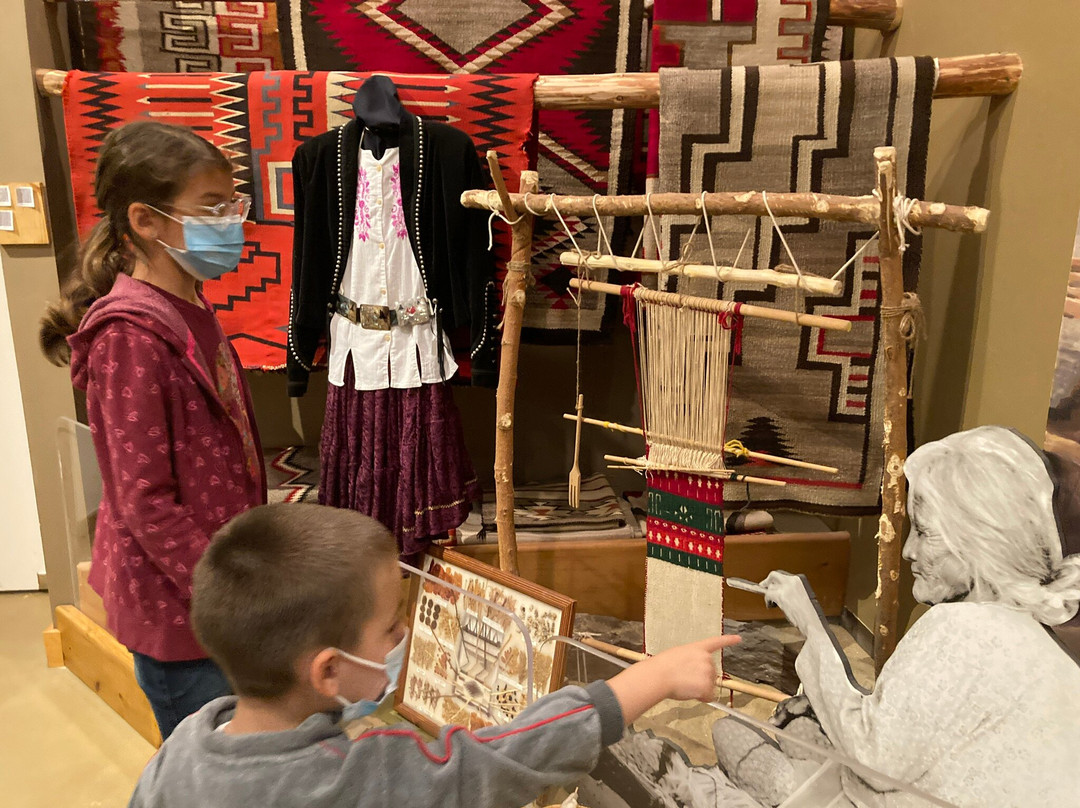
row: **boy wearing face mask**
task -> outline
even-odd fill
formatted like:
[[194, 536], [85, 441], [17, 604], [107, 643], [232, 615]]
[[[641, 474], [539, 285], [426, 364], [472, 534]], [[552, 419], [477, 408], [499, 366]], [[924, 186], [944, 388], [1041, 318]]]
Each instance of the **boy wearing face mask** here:
[[237, 268], [244, 246], [243, 222], [251, 200], [235, 194], [231, 163], [216, 147], [186, 128], [137, 121], [112, 131], [101, 146], [95, 173], [95, 198], [103, 216], [86, 238], [80, 258], [59, 302], [48, 309], [41, 326], [42, 349], [55, 364], [70, 364], [73, 385], [86, 393], [87, 422], [92, 434], [104, 490], [96, 524], [89, 584], [103, 597], [110, 630], [134, 654], [136, 677], [150, 703], [163, 738], [186, 716], [229, 690], [228, 682], [196, 640], [188, 618], [192, 571], [214, 532], [236, 514], [266, 501], [266, 485], [256, 425], [242, 366], [198, 285]]
[[192, 612], [198, 637], [227, 675], [237, 695], [216, 700], [183, 722], [147, 767], [130, 802], [135, 808], [241, 806], [452, 806], [517, 808], [535, 798], [545, 787], [570, 783], [595, 767], [601, 748], [620, 739], [625, 726], [664, 698], [711, 700], [715, 691], [714, 652], [738, 641], [738, 637], [719, 637], [667, 651], [623, 671], [608, 682], [565, 688], [538, 700], [511, 723], [471, 732], [462, 727], [447, 727], [430, 743], [406, 726], [371, 730], [350, 741], [342, 727], [342, 713], [365, 714], [394, 688], [407, 638], [400, 607], [401, 583], [395, 538], [380, 523], [353, 511], [306, 504], [275, 504], [250, 510], [223, 527], [196, 568]]

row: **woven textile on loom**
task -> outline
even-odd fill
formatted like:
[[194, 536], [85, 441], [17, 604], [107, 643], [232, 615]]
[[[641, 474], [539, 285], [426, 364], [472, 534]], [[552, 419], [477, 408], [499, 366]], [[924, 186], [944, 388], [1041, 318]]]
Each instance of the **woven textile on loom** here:
[[[755, 190], [866, 195], [875, 187], [874, 147], [893, 144], [898, 152], [898, 192], [914, 199], [923, 195], [932, 96], [936, 78], [936, 63], [927, 57], [704, 71], [661, 70], [660, 190], [686, 192]], [[786, 487], [757, 487], [750, 492], [756, 502], [825, 513], [869, 513], [877, 511], [882, 471], [883, 358], [877, 351], [880, 316], [878, 256], [874, 241], [842, 276], [843, 290], [838, 296], [818, 296], [770, 286], [667, 278], [668, 288], [696, 295], [756, 303], [851, 320], [851, 333], [798, 328], [762, 319], [747, 319], [733, 378], [726, 437], [741, 440], [749, 449], [840, 467], [839, 475], [829, 476], [769, 466], [754, 467], [752, 474], [789, 479]], [[875, 228], [840, 222], [786, 218], [778, 220], [799, 266], [805, 272], [830, 277], [874, 235]], [[739, 267], [771, 268], [791, 263], [768, 218], [725, 216], [710, 220], [718, 262], [732, 266], [749, 228], [750, 236]], [[661, 235], [665, 258], [680, 255], [694, 227], [695, 217], [664, 217]], [[904, 260], [905, 288], [914, 290], [919, 266], [920, 240], [910, 234]], [[697, 263], [711, 264], [708, 243], [700, 234], [688, 254]], [[727, 483], [725, 494], [730, 502], [746, 499], [745, 485]]]
[[650, 655], [680, 644], [696, 641], [723, 633], [723, 572], [724, 538], [723, 487], [722, 481], [669, 473], [649, 473], [648, 481], [647, 555], [645, 605], [645, 649]]
[[[93, 198], [93, 173], [100, 144], [111, 130], [131, 120], [152, 119], [190, 127], [226, 152], [234, 160], [237, 191], [252, 196], [252, 208], [245, 229], [246, 246], [237, 271], [205, 284], [203, 289], [246, 369], [270, 370], [284, 368], [291, 275], [293, 207], [291, 165], [294, 150], [301, 143], [352, 118], [351, 99], [368, 74], [275, 72], [243, 74], [179, 74], [119, 73], [97, 74], [70, 72], [64, 90], [64, 112], [78, 229], [84, 235], [100, 216]], [[480, 154], [494, 148], [511, 177], [511, 190], [516, 190], [517, 175], [527, 167], [526, 144], [532, 124], [534, 75], [496, 76], [394, 76], [404, 106], [430, 119], [448, 121], [471, 136]], [[509, 228], [495, 228], [498, 266], [504, 266], [510, 251]]]

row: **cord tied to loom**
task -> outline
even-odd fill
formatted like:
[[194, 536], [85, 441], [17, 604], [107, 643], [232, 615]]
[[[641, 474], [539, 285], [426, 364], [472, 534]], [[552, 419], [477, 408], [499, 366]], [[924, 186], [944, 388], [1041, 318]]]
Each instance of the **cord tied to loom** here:
[[[921, 204], [918, 199], [897, 195], [893, 201], [893, 214], [896, 221], [899, 240], [898, 250], [903, 254], [908, 247], [907, 233], [917, 236], [922, 234], [921, 228], [917, 227], [910, 222], [911, 213]], [[875, 188], [872, 193], [875, 198], [881, 201], [881, 196], [879, 190]]]
[[899, 317], [900, 321], [898, 329], [899, 335], [911, 353], [912, 359], [908, 370], [907, 397], [910, 401], [913, 397], [913, 380], [915, 376], [915, 360], [918, 354], [916, 348], [919, 341], [925, 338], [925, 314], [918, 296], [915, 292], [905, 292], [901, 304], [894, 307], [883, 306], [880, 310], [880, 315], [883, 320]]
[[742, 335], [744, 324], [744, 316], [741, 314], [742, 302], [734, 302], [733, 310], [727, 311], [719, 312], [717, 316], [718, 322], [723, 329], [733, 331], [732, 347], [731, 348], [733, 355], [740, 355], [742, 348]]

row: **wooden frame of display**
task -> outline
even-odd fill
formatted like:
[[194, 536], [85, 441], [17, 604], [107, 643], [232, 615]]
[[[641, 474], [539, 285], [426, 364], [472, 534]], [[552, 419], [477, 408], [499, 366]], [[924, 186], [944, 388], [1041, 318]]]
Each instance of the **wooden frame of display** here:
[[[419, 642], [432, 643], [433, 653], [450, 655], [439, 639], [438, 617], [434, 626], [420, 622], [423, 598], [438, 595], [431, 590], [438, 585], [415, 575], [409, 589], [409, 619], [410, 635], [401, 675], [395, 695], [395, 710], [407, 720], [434, 736], [446, 724], [460, 724], [471, 730], [497, 723], [491, 714], [480, 715], [485, 708], [477, 704], [474, 710], [464, 698], [452, 699], [451, 703], [459, 705], [459, 714], [440, 718], [438, 712], [428, 713], [421, 710], [410, 695], [410, 676], [417, 673], [414, 649]], [[418, 568], [432, 575], [431, 565], [436, 564], [471, 577], [472, 581], [450, 582], [472, 592], [471, 584], [478, 579], [507, 597], [506, 607], [525, 619], [516, 606], [522, 597], [548, 608], [548, 614], [555, 622], [550, 636], [572, 634], [576, 602], [571, 598], [452, 550], [432, 547], [422, 557]], [[560, 688], [565, 668], [566, 646], [562, 643], [546, 643], [552, 646], [547, 652], [542, 638], [530, 633], [533, 644], [533, 699]], [[438, 693], [438, 685], [431, 684], [431, 679], [453, 687], [455, 682], [425, 667], [425, 680]], [[549, 652], [551, 661], [546, 677], [537, 682], [538, 661]], [[512, 639], [501, 644], [495, 658], [503, 656], [508, 650], [524, 654], [524, 644], [511, 646]], [[489, 696], [496, 683], [477, 683], [475, 674], [469, 674], [469, 679], [481, 688], [487, 687]], [[446, 663], [460, 680], [462, 662], [451, 663], [448, 657]], [[520, 700], [511, 708], [515, 713], [524, 707], [525, 689]], [[437, 615], [446, 602], [435, 604], [427, 613]], [[449, 698], [451, 694], [440, 692], [436, 700]], [[453, 650], [456, 655], [463, 653], [460, 645]], [[506, 693], [516, 692], [507, 688]]]

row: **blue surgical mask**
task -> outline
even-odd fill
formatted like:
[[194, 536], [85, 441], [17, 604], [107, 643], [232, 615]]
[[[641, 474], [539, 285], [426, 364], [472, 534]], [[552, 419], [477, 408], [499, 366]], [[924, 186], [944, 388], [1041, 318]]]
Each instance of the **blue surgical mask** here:
[[243, 215], [211, 216], [183, 216], [178, 218], [153, 208], [163, 215], [182, 224], [185, 248], [177, 248], [158, 240], [174, 260], [189, 273], [200, 280], [212, 280], [236, 269], [244, 249]]
[[408, 644], [409, 635], [406, 630], [405, 636], [386, 656], [383, 664], [364, 659], [336, 649], [343, 658], [359, 665], [384, 672], [389, 681], [383, 692], [377, 700], [364, 699], [352, 702], [340, 694], [335, 697], [343, 706], [342, 721], [350, 722], [371, 714], [388, 698], [394, 693], [403, 665], [405, 652]]

